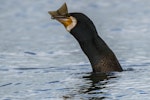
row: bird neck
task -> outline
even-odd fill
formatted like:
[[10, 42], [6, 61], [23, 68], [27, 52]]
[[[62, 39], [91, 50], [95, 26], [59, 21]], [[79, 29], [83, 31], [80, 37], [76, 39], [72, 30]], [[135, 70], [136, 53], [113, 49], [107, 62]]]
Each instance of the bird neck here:
[[98, 64], [99, 62], [99, 60], [102, 56], [104, 54], [111, 51], [110, 50], [109, 48], [103, 40], [98, 36], [96, 37], [92, 38], [94, 39], [84, 41], [80, 41], [79, 43], [81, 47], [81, 48], [85, 54], [86, 54], [88, 58], [91, 63], [92, 66], [94, 66]]

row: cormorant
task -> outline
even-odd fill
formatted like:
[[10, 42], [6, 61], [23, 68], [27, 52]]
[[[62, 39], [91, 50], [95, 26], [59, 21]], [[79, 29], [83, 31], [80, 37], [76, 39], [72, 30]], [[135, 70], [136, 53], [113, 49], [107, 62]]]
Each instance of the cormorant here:
[[64, 25], [67, 31], [69, 32], [75, 37], [84, 53], [86, 54], [92, 66], [93, 72], [98, 72], [107, 73], [111, 72], [116, 71], [120, 72], [123, 71], [123, 70], [114, 53], [113, 52], [102, 39], [98, 34], [95, 27], [93, 23], [85, 14], [81, 13], [68, 13], [68, 11], [66, 3], [65, 3], [56, 11], [49, 11], [48, 13], [51, 15], [52, 19], [55, 19]]

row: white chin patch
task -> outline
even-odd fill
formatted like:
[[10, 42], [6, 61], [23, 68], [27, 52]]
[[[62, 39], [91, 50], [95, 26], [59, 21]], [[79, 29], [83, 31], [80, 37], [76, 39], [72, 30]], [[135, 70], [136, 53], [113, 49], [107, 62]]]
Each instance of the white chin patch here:
[[66, 30], [69, 32], [76, 26], [77, 22], [76, 18], [75, 18], [71, 16], [70, 17], [72, 21], [72, 23], [66, 27]]

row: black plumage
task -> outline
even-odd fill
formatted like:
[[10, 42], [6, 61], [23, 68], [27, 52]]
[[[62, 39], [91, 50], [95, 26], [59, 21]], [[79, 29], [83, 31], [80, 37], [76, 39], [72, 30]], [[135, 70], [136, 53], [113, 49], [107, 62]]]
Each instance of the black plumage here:
[[[115, 71], [123, 71], [123, 70], [116, 57], [114, 53], [113, 52], [101, 38], [98, 34], [94, 24], [93, 23], [87, 16], [82, 13], [68, 13], [68, 11], [66, 3], [64, 3], [58, 10], [54, 11], [49, 11], [49, 13], [52, 17], [52, 18], [57, 20], [62, 23], [65, 27], [76, 39], [79, 43], [80, 46], [83, 51], [87, 56], [89, 60], [90, 61], [92, 66], [93, 72], [101, 72], [105, 73]], [[72, 19], [73, 18], [75, 19]]]
[[116, 57], [112, 51], [107, 45], [99, 36], [93, 23], [87, 16], [81, 13], [70, 13], [70, 16], [72, 16], [76, 18], [77, 22], [77, 24], [70, 32], [77, 40], [79, 43], [84, 53], [86, 54], [90, 61], [92, 66], [93, 72], [107, 72], [118, 71], [122, 71], [122, 69]]

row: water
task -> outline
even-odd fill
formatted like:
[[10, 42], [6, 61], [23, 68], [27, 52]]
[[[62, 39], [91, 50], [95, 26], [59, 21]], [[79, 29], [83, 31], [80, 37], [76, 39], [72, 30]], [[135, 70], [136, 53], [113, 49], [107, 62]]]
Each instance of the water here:
[[[149, 30], [150, 22], [150, 1], [144, 0], [132, 0], [128, 1], [118, 0], [99, 0], [95, 1], [85, 0], [65, 0], [67, 1], [59, 0], [39, 0], [41, 1], [33, 0], [27, 0], [23, 1], [17, 0], [1, 0], [0, 3], [0, 100], [146, 100], [150, 99], [150, 72], [150, 46], [149, 48], [150, 40], [150, 28]], [[55, 10], [66, 1], [70, 12], [83, 12], [91, 18], [95, 24], [100, 35], [115, 53], [125, 71], [120, 73], [112, 73], [108, 75], [98, 74], [92, 74], [90, 63], [81, 50], [77, 42], [64, 28], [61, 24], [51, 19], [47, 12], [50, 10]]]

